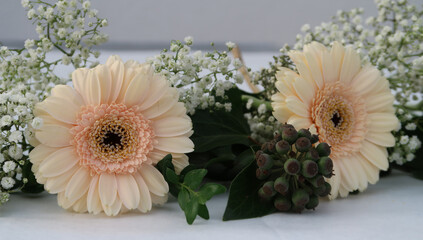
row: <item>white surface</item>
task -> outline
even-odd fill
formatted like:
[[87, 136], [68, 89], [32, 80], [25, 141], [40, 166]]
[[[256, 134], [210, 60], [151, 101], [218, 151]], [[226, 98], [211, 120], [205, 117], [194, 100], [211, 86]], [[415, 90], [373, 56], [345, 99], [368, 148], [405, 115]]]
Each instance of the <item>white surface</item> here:
[[361, 239], [422, 239], [423, 211], [421, 205], [423, 201], [423, 182], [415, 179], [401, 172], [395, 172], [388, 177], [382, 178], [378, 184], [370, 186], [366, 192], [343, 199], [331, 201], [322, 201], [315, 211], [306, 211], [301, 214], [288, 214], [278, 213], [259, 218], [225, 222], [221, 221], [227, 200], [227, 194], [215, 197], [208, 204], [211, 220], [197, 219], [192, 226], [186, 224], [183, 213], [174, 199], [162, 207], [155, 208], [148, 214], [132, 213], [124, 214], [114, 218], [101, 215], [78, 214], [65, 211], [56, 205], [56, 197], [45, 193], [38, 196], [14, 195], [9, 203], [0, 208], [0, 239], [4, 240], [35, 239], [79, 239], [194, 239], [326, 239]]

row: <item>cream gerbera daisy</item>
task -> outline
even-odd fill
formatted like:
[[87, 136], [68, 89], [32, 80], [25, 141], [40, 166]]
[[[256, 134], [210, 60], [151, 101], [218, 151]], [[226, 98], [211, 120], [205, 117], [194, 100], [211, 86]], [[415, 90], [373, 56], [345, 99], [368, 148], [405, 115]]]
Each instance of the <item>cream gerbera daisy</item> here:
[[394, 98], [390, 91], [388, 82], [375, 67], [368, 65], [362, 67], [359, 55], [351, 48], [345, 48], [340, 44], [335, 42], [330, 50], [318, 43], [314, 42], [305, 46], [303, 52], [293, 51], [288, 54], [296, 66], [298, 73], [289, 69], [283, 68], [278, 72], [276, 86], [279, 92], [272, 96], [273, 115], [282, 123], [286, 122], [293, 125], [297, 128], [307, 128], [318, 133], [321, 141], [329, 144], [332, 151], [331, 155], [334, 165], [334, 176], [326, 181], [332, 185], [331, 200], [339, 196], [346, 197], [350, 191], [358, 190], [362, 191], [367, 188], [368, 182], [373, 184], [377, 182], [379, 177], [379, 170], [384, 170], [388, 168], [387, 152], [386, 147], [393, 146], [395, 141], [391, 131], [396, 128], [398, 121], [394, 113], [393, 103]]
[[53, 88], [51, 96], [35, 106], [34, 115], [43, 119], [44, 124], [36, 131], [35, 136], [40, 143], [30, 154], [30, 160], [33, 164], [33, 170], [38, 182], [44, 185], [46, 190], [51, 193], [58, 193], [58, 204], [66, 209], [71, 209], [77, 212], [88, 212], [96, 214], [103, 211], [108, 215], [114, 215], [132, 209], [137, 209], [143, 212], [149, 211], [153, 204], [159, 204], [167, 201], [168, 185], [154, 165], [168, 153], [173, 154], [173, 162], [178, 172], [188, 164], [187, 152], [193, 151], [193, 144], [189, 137], [192, 133], [192, 124], [183, 103], [178, 102], [178, 93], [175, 88], [171, 88], [165, 78], [154, 73], [153, 68], [133, 61], [123, 62], [118, 56], [111, 56], [105, 65], [100, 65], [93, 69], [78, 69], [71, 74], [75, 89], [69, 86], [59, 85]]

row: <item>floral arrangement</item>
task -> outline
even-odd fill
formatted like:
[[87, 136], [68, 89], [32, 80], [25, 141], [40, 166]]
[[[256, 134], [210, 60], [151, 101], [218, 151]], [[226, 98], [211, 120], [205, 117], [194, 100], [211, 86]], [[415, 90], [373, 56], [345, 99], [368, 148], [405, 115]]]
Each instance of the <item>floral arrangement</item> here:
[[[171, 194], [185, 213], [187, 223], [192, 224], [197, 216], [208, 220], [209, 214], [206, 204], [213, 196], [226, 192], [228, 187], [229, 196], [223, 220], [230, 220], [257, 217], [277, 212], [299, 212], [316, 209], [321, 198], [334, 199], [365, 191], [369, 184], [376, 184], [381, 173], [396, 168], [410, 172], [417, 178], [423, 178], [422, 150], [423, 126], [423, 9], [404, 0], [377, 0], [378, 14], [363, 21], [363, 9], [338, 12], [331, 22], [323, 23], [313, 29], [308, 25], [303, 26], [294, 46], [285, 45], [267, 68], [254, 72], [245, 66], [239, 56], [239, 48], [230, 41], [222, 52], [214, 47], [212, 52], [192, 51], [193, 37], [187, 37], [182, 41], [173, 40], [168, 48], [141, 64], [132, 60], [124, 62], [117, 56], [110, 56], [105, 64], [92, 61], [101, 54], [91, 47], [104, 43], [108, 37], [99, 31], [108, 24], [100, 17], [89, 1], [61, 0], [55, 3], [23, 0], [22, 4], [39, 35], [38, 39], [27, 40], [21, 49], [0, 48], [0, 126], [1, 130], [0, 179], [0, 204], [7, 202], [12, 192], [38, 193], [44, 191], [57, 195], [58, 205], [67, 210], [112, 216], [135, 210], [146, 213], [154, 206], [165, 204]], [[54, 70], [57, 65], [69, 65], [75, 69], [68, 77], [63, 77]], [[53, 50], [64, 54], [58, 60], [48, 56]], [[245, 82], [251, 87], [251, 92], [242, 91], [238, 86]]]

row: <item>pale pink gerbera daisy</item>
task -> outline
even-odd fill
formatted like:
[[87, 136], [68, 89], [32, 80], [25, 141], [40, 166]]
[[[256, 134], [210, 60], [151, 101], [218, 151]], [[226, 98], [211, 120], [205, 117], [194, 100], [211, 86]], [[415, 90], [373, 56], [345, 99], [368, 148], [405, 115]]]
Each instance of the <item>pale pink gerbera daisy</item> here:
[[395, 141], [391, 131], [396, 128], [398, 121], [394, 113], [393, 103], [394, 98], [390, 91], [388, 82], [375, 67], [368, 65], [362, 67], [359, 55], [351, 48], [345, 48], [340, 44], [335, 42], [330, 50], [318, 43], [314, 42], [305, 46], [303, 52], [293, 51], [288, 54], [296, 66], [298, 73], [289, 69], [283, 68], [278, 72], [276, 86], [280, 92], [272, 96], [273, 115], [281, 122], [292, 124], [297, 128], [309, 128], [319, 134], [320, 141], [328, 143], [331, 147], [335, 176], [327, 180], [333, 186], [330, 198], [335, 199], [338, 195], [346, 197], [350, 191], [358, 190], [362, 191], [367, 188], [368, 182], [373, 184], [377, 182], [380, 170], [384, 170], [388, 168], [387, 152], [386, 147], [393, 146]]
[[108, 215], [114, 215], [132, 209], [138, 209], [142, 212], [148, 212], [153, 204], [167, 201], [168, 185], [154, 165], [168, 153], [172, 153], [175, 166], [178, 172], [188, 164], [187, 152], [193, 151], [193, 144], [189, 137], [192, 133], [192, 124], [183, 103], [178, 102], [178, 93], [175, 88], [171, 88], [163, 76], [155, 74], [152, 67], [132, 61], [124, 63], [118, 56], [111, 56], [105, 65], [100, 65], [93, 69], [78, 69], [73, 72], [72, 78], [75, 89], [69, 86], [59, 85], [53, 88], [51, 96], [35, 106], [34, 115], [43, 119], [44, 124], [34, 134], [40, 143], [29, 155], [37, 181], [45, 186], [46, 190], [51, 193], [58, 193], [58, 204], [66, 209], [72, 209], [77, 212], [88, 212], [96, 214], [103, 211]]

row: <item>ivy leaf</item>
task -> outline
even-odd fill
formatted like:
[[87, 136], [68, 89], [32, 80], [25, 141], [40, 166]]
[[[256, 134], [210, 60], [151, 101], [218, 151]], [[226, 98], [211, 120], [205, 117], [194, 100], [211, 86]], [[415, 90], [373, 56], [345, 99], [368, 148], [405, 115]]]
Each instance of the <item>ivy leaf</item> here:
[[186, 209], [184, 210], [186, 218], [187, 223], [191, 225], [194, 221], [198, 213], [199, 205], [197, 199], [191, 199], [187, 204]]
[[205, 169], [196, 169], [187, 173], [184, 178], [183, 184], [184, 184], [190, 188], [195, 190], [196, 189], [200, 186], [203, 180], [207, 173], [207, 170]]
[[187, 207], [187, 203], [189, 202], [190, 198], [188, 190], [187, 190], [183, 188], [183, 190], [182, 188], [178, 195], [178, 202], [182, 210], [186, 209]]
[[263, 182], [257, 179], [255, 174], [256, 170], [256, 163], [252, 159], [248, 166], [242, 170], [235, 178], [232, 182], [229, 191], [229, 196], [228, 201], [223, 218], [224, 221], [238, 219], [253, 218], [262, 216], [267, 215], [274, 212], [275, 208], [271, 202], [262, 202], [257, 194], [260, 187], [262, 186]]
[[172, 184], [177, 184], [179, 182], [179, 178], [177, 174], [172, 170], [169, 168], [167, 168], [166, 171], [166, 176], [169, 182], [174, 183]]
[[194, 135], [191, 138], [195, 146], [195, 152], [205, 152], [218, 147], [238, 144], [249, 145], [250, 141], [249, 139], [250, 129], [247, 121], [244, 117], [242, 111], [243, 107], [241, 98], [242, 92], [236, 88], [228, 90], [227, 95], [232, 105], [232, 112], [227, 112], [224, 110], [217, 110], [212, 112], [209, 110], [197, 110], [195, 114], [191, 116], [193, 124]]
[[172, 161], [172, 156], [171, 154], [167, 154], [162, 160], [157, 163], [156, 168], [158, 168], [159, 171], [163, 173], [167, 171], [165, 170], [168, 168], [172, 170], [174, 170], [174, 167]]

